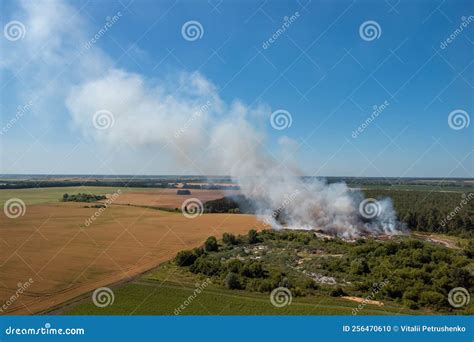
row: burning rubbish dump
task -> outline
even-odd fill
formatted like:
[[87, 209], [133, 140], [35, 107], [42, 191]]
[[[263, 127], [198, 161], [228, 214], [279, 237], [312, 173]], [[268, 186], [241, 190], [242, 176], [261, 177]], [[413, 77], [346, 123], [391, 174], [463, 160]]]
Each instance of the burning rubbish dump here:
[[[296, 229], [317, 230], [327, 234], [347, 239], [370, 235], [390, 235], [403, 234], [406, 230], [405, 225], [398, 221], [391, 200], [387, 198], [378, 200], [372, 199], [364, 199], [361, 193], [349, 190], [344, 183], [328, 184], [321, 180], [304, 181], [299, 178], [274, 180], [276, 185], [266, 187], [269, 191], [251, 191], [250, 187], [243, 186], [242, 191], [251, 201], [256, 213], [264, 223], [276, 229]], [[297, 186], [299, 190], [291, 192], [283, 189]], [[253, 182], [262, 182], [262, 180], [253, 180]], [[267, 178], [264, 182], [271, 182]]]
[[[147, 148], [154, 146], [161, 148], [169, 154], [180, 170], [194, 167], [202, 173], [230, 175], [239, 186], [242, 194], [254, 205], [256, 214], [273, 227], [280, 228], [284, 225], [290, 228], [319, 229], [346, 238], [354, 237], [363, 234], [397, 234], [402, 231], [390, 199], [364, 201], [362, 194], [352, 191], [344, 183], [330, 184], [320, 179], [304, 180], [293, 157], [299, 144], [285, 135], [279, 139], [279, 158], [269, 153], [264, 146], [265, 135], [263, 129], [253, 124], [255, 118], [264, 117], [272, 111], [265, 105], [249, 107], [238, 101], [228, 104], [221, 100], [215, 86], [200, 74], [183, 75], [177, 82], [179, 91], [174, 87], [167, 88], [166, 84], [158, 88], [149, 88], [142, 76], [119, 70], [112, 70], [101, 78], [89, 81], [74, 89], [66, 102], [75, 122], [98, 140], [113, 144], [120, 144], [125, 135], [128, 143]], [[114, 115], [114, 125], [105, 130], [90, 130], [91, 117], [86, 113], [94, 113], [94, 108], [110, 108]], [[180, 125], [199, 108], [201, 103], [207, 103], [211, 99], [213, 104], [177, 138], [171, 133], [180, 129]], [[200, 156], [191, 158], [185, 156]]]

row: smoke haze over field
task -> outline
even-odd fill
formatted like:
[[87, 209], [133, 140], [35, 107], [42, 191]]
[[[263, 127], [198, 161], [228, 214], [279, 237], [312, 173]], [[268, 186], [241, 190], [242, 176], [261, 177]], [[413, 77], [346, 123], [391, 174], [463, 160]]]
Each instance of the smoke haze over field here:
[[[71, 8], [60, 1], [52, 1], [57, 4], [54, 11], [46, 7], [49, 16], [59, 19], [46, 21], [35, 4], [28, 2], [21, 3], [27, 14], [28, 35], [35, 38], [33, 48], [50, 39], [54, 40], [53, 48], [45, 50], [37, 55], [28, 50], [31, 46], [23, 45], [17, 51], [10, 52], [3, 66], [8, 68], [14, 65], [17, 54], [25, 54], [32, 59], [29, 69], [41, 71], [35, 75], [32, 87], [39, 91], [43, 84], [42, 80], [52, 78], [58, 66], [65, 67], [64, 74], [49, 87], [40, 92], [48, 101], [55, 101], [62, 93], [66, 97], [65, 104], [75, 126], [87, 137], [109, 146], [124, 145], [135, 149], [146, 148], [174, 157], [185, 169], [191, 168], [202, 174], [215, 174], [230, 175], [240, 186], [244, 195], [255, 203], [259, 214], [277, 228], [283, 226], [274, 217], [273, 212], [279, 209], [287, 227], [292, 228], [320, 229], [346, 237], [354, 237], [363, 233], [386, 234], [398, 233], [395, 213], [389, 198], [372, 204], [377, 214], [369, 219], [361, 213], [362, 194], [349, 190], [345, 184], [328, 184], [319, 180], [304, 182], [292, 156], [297, 142], [283, 135], [280, 141], [281, 156], [275, 157], [266, 150], [264, 129], [259, 123], [268, 119], [272, 110], [269, 105], [262, 103], [250, 106], [236, 99], [228, 103], [220, 97], [217, 86], [200, 73], [183, 72], [172, 75], [165, 75], [160, 79], [150, 79], [143, 76], [117, 67], [105, 52], [96, 47], [79, 51], [81, 64], [79, 69], [67, 67], [69, 59], [76, 57], [65, 53], [64, 45], [70, 44], [70, 39], [87, 41], [87, 33], [77, 29], [85, 24], [81, 22], [75, 22], [73, 31], [71, 24], [61, 23], [60, 18], [70, 17]], [[42, 59], [55, 60], [50, 64], [44, 64]], [[35, 69], [35, 65], [40, 65], [41, 69]]]

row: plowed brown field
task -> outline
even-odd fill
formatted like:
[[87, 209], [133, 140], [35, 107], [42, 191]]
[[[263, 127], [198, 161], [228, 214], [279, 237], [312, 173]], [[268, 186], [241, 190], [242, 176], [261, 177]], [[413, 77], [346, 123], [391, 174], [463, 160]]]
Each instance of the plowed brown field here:
[[[25, 215], [14, 219], [1, 215], [0, 220], [0, 310], [5, 303], [10, 303], [0, 314], [27, 314], [40, 312], [102, 286], [128, 279], [174, 257], [178, 251], [198, 246], [210, 235], [220, 236], [225, 232], [242, 234], [259, 224], [253, 215], [207, 214], [191, 219], [185, 217], [181, 214], [118, 204], [125, 203], [177, 207], [188, 197], [197, 197], [205, 201], [207, 197], [217, 198], [222, 196], [221, 192], [204, 191], [202, 195], [193, 190], [191, 196], [179, 196], [170, 194], [161, 202], [156, 202], [152, 195], [135, 192], [122, 194], [113, 205], [109, 206], [88, 228], [84, 222], [98, 210], [94, 208], [84, 208], [85, 203], [53, 203], [28, 205]], [[18, 289], [18, 283], [25, 283], [31, 278], [34, 283], [12, 301]]]

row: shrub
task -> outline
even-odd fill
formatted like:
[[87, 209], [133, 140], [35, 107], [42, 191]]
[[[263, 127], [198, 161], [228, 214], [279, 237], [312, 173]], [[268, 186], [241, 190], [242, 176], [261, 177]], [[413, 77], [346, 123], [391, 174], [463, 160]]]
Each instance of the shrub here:
[[228, 233], [224, 233], [223, 236], [223, 241], [226, 245], [230, 246], [232, 245], [236, 245], [238, 242], [236, 237], [235, 236], [235, 235]]
[[306, 279], [303, 284], [304, 288], [309, 289], [315, 290], [320, 288], [319, 287], [319, 286], [314, 280], [310, 279]]
[[243, 266], [243, 264], [240, 260], [236, 259], [232, 259], [234, 260], [230, 260], [227, 264], [227, 267], [228, 271], [233, 273], [240, 274], [242, 270]]
[[221, 269], [221, 264], [219, 260], [211, 258], [209, 258], [204, 255], [199, 257], [198, 257], [191, 266], [190, 268], [191, 272], [196, 273], [202, 273], [209, 276], [217, 275], [220, 273]]
[[445, 297], [443, 294], [433, 291], [424, 291], [420, 296], [420, 304], [430, 307], [438, 309], [442, 308], [445, 304]]
[[214, 236], [210, 236], [205, 242], [204, 246], [204, 250], [207, 252], [211, 252], [218, 251], [218, 245], [217, 240]]
[[330, 295], [333, 297], [338, 297], [346, 295], [346, 294], [342, 288], [340, 287], [338, 287], [334, 289], [330, 292]]
[[238, 275], [232, 272], [229, 272], [225, 278], [225, 284], [228, 289], [240, 289], [241, 287], [241, 283], [239, 278]]
[[176, 255], [175, 260], [176, 264], [179, 266], [189, 266], [193, 264], [197, 258], [196, 253], [195, 255], [192, 251], [186, 250], [185, 251], [181, 251]]
[[264, 270], [261, 262], [252, 261], [245, 264], [242, 270], [242, 275], [252, 278], [263, 278], [265, 275], [265, 270]]
[[248, 243], [250, 244], [254, 244], [260, 242], [260, 240], [257, 231], [253, 229], [250, 229], [248, 233]]

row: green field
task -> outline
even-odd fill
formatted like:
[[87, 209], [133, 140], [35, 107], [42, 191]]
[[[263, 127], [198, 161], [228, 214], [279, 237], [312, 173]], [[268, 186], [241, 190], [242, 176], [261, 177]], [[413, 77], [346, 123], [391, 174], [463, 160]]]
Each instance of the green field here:
[[[206, 278], [201, 278], [181, 270], [170, 264], [166, 264], [132, 282], [113, 288], [115, 298], [112, 305], [102, 308], [95, 306], [91, 299], [91, 293], [79, 302], [59, 311], [63, 314], [70, 315], [174, 315], [176, 309], [192, 295], [197, 285], [202, 284]], [[358, 303], [343, 299], [326, 296], [310, 296], [293, 298], [291, 304], [280, 308], [273, 306], [270, 301], [270, 295], [238, 290], [228, 290], [219, 285], [210, 284], [179, 313], [183, 315], [351, 315]], [[357, 314], [364, 315], [411, 315], [430, 314], [430, 312], [422, 310], [411, 310], [392, 303], [385, 303], [385, 306], [367, 305]]]
[[20, 198], [27, 205], [50, 203], [52, 202], [57, 203], [62, 197], [64, 193], [75, 194], [82, 193], [102, 195], [109, 194], [116, 192], [120, 189], [123, 192], [138, 191], [145, 192], [158, 190], [153, 188], [138, 188], [116, 187], [105, 187], [83, 186], [77, 187], [62, 187], [40, 188], [14, 189], [0, 190], [0, 203], [3, 207], [4, 202], [11, 198]]

